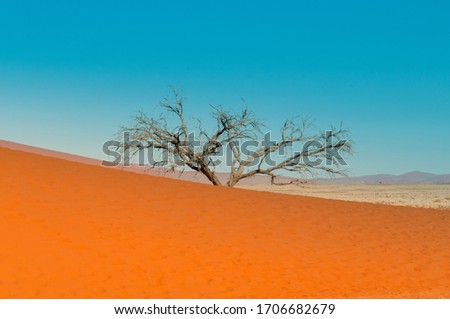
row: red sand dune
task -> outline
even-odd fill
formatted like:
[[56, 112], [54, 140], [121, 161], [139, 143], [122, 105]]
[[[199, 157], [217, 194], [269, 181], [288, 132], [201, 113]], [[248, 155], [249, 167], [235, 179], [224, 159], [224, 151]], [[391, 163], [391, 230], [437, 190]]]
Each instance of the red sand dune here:
[[57, 158], [80, 163], [91, 165], [95, 165], [100, 166], [101, 164], [101, 160], [86, 157], [57, 151], [51, 150], [33, 146], [26, 145], [14, 142], [4, 140], [0, 139], [0, 148], [5, 148], [37, 154], [45, 156]]
[[1, 172], [0, 177], [0, 298], [296, 298], [386, 298], [450, 298], [450, 211], [388, 206], [328, 200], [224, 188], [104, 168], [0, 147]]
[[[174, 179], [192, 181], [199, 183], [211, 184], [210, 182], [204, 175], [191, 171], [186, 170], [184, 172], [167, 170], [161, 167], [131, 165], [126, 167], [120, 165], [118, 166], [112, 166], [108, 168], [130, 171], [136, 173], [142, 173], [146, 174], [166, 177]], [[102, 160], [56, 151], [17, 143], [0, 139], [0, 147], [16, 150], [52, 157], [85, 164], [98, 166], [102, 166]], [[239, 185], [252, 185], [271, 184], [270, 176], [256, 176], [240, 181]], [[225, 184], [230, 174], [218, 172], [217, 175], [220, 180]], [[291, 180], [288, 178], [282, 178], [278, 181], [286, 181]], [[106, 159], [107, 160], [113, 160], [112, 158]]]

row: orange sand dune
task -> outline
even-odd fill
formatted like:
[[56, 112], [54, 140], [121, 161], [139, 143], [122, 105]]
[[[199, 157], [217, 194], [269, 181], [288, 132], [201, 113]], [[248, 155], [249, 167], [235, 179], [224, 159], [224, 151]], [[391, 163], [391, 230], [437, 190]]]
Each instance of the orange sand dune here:
[[329, 200], [216, 187], [92, 166], [0, 147], [0, 180], [0, 298], [271, 298], [410, 297], [450, 298], [450, 211], [387, 206]]

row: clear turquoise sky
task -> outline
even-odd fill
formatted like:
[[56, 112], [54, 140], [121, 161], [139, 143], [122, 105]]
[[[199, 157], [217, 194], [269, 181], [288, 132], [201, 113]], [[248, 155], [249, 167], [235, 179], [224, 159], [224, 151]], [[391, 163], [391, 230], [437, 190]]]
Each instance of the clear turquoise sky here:
[[0, 5], [0, 138], [102, 159], [101, 147], [136, 110], [143, 109], [154, 112], [160, 98], [168, 93], [168, 84], [175, 85], [187, 95], [187, 110], [189, 117], [209, 113], [208, 103], [220, 104], [230, 108], [241, 108], [240, 97], [245, 98], [252, 109], [274, 129], [278, 129], [285, 117], [309, 115], [322, 127], [342, 121], [351, 130], [356, 152], [349, 160], [351, 175], [379, 173], [401, 173], [417, 170], [450, 174], [450, 1], [337, 1], [333, 0], [263, 1], [47, 1], [1, 0]]

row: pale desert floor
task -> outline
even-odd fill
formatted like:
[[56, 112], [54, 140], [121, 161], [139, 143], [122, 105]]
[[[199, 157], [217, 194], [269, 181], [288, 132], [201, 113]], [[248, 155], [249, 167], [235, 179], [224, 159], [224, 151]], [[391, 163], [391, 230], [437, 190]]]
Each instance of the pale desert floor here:
[[417, 207], [438, 208], [450, 209], [450, 184], [434, 185], [368, 185], [364, 184], [360, 185], [319, 185], [304, 185], [300, 186], [294, 185], [248, 185], [240, 186], [240, 188], [286, 194], [309, 196], [322, 198], [343, 200], [405, 206]]

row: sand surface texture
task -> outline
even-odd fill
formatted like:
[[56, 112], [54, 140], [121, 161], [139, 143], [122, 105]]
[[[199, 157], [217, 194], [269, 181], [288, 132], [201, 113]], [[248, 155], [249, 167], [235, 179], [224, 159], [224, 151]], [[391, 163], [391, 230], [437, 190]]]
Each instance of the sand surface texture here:
[[0, 147], [1, 170], [0, 178], [0, 298], [314, 298], [383, 298], [450, 297], [450, 211], [359, 203], [216, 187], [92, 166]]

